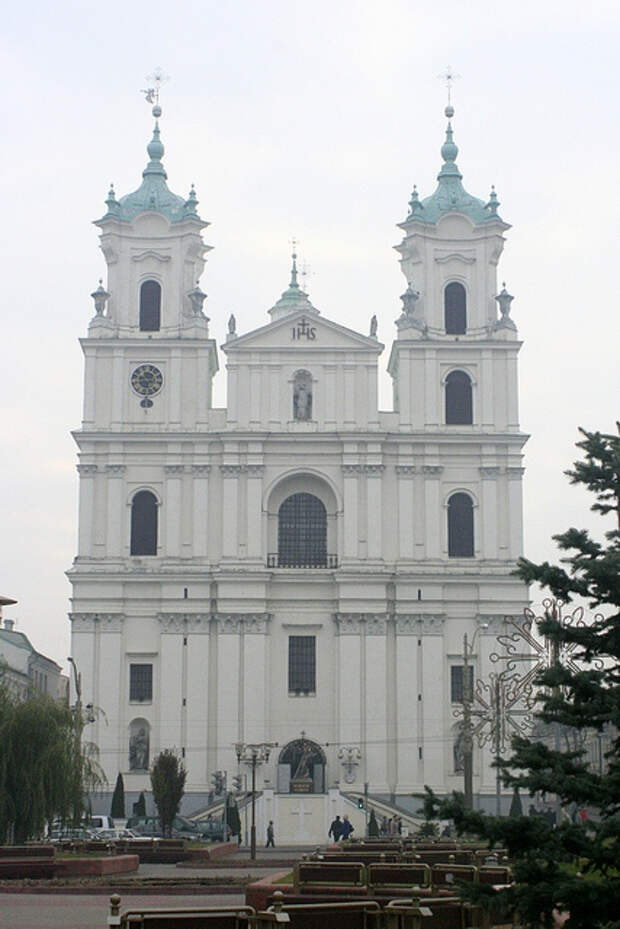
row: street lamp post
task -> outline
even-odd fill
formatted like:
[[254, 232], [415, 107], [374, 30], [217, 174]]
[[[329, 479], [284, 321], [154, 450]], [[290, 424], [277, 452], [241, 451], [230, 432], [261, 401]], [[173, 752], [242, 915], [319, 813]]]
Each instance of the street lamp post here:
[[238, 763], [243, 762], [251, 767], [251, 817], [250, 840], [250, 854], [251, 860], [256, 860], [256, 811], [255, 807], [256, 795], [256, 769], [258, 764], [269, 762], [270, 750], [274, 747], [274, 743], [236, 743], [235, 747]]
[[473, 742], [472, 719], [471, 715], [473, 698], [470, 671], [470, 657], [472, 656], [475, 639], [480, 630], [488, 628], [488, 624], [480, 624], [475, 631], [470, 644], [466, 632], [463, 638], [463, 761], [464, 783], [464, 800], [466, 808], [473, 809]]

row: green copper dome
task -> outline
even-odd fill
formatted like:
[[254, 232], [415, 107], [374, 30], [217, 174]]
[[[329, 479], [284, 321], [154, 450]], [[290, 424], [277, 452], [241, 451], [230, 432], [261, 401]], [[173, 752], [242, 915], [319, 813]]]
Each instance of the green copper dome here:
[[[147, 146], [149, 161], [142, 174], [143, 179], [139, 189], [116, 200], [113, 189], [110, 190], [106, 203], [108, 210], [103, 218], [113, 218], [129, 222], [141, 212], [152, 210], [161, 213], [173, 223], [189, 219], [200, 219], [196, 211], [197, 199], [193, 187], [187, 200], [171, 192], [167, 185], [167, 175], [162, 162], [164, 146], [161, 140], [158, 120], [156, 119], [152, 138]], [[161, 107], [154, 107], [153, 112], [157, 117], [161, 112]]]
[[[456, 163], [459, 149], [453, 139], [453, 129], [449, 120], [446, 131], [446, 138], [441, 148], [441, 155], [444, 162], [437, 178], [438, 186], [434, 193], [421, 201], [415, 188], [409, 205], [410, 211], [406, 221], [415, 220], [434, 224], [447, 212], [455, 211], [467, 215], [476, 225], [501, 218], [496, 211], [499, 204], [494, 189], [488, 203], [469, 194], [463, 186], [461, 174]], [[453, 115], [453, 107], [447, 107], [446, 115]]]
[[302, 310], [314, 314], [318, 314], [318, 310], [312, 305], [307, 294], [303, 291], [298, 282], [297, 277], [298, 274], [296, 262], [297, 254], [293, 252], [292, 259], [291, 280], [289, 286], [282, 294], [280, 298], [272, 308], [268, 311], [274, 320], [290, 313]]

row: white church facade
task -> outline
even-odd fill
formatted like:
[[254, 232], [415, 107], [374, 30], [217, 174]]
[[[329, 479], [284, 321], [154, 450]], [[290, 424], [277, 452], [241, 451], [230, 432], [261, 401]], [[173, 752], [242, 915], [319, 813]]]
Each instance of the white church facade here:
[[[195, 192], [179, 198], [167, 186], [157, 121], [140, 188], [119, 200], [111, 189], [105, 214], [98, 222], [108, 281], [93, 294], [96, 311], [82, 344], [85, 357], [84, 415], [74, 436], [79, 450], [79, 552], [68, 575], [72, 584], [72, 654], [82, 674], [82, 700], [103, 710], [85, 733], [97, 745], [111, 788], [120, 770], [129, 794], [149, 789], [148, 765], [162, 748], [176, 748], [188, 769], [184, 810], [204, 807], [214, 771], [238, 772], [237, 744], [271, 743], [269, 761], [260, 766], [257, 783], [281, 839], [288, 834], [282, 811], [302, 793], [327, 820], [339, 791], [368, 792], [417, 808], [410, 796], [428, 784], [441, 793], [463, 787], [458, 711], [463, 689], [463, 634], [469, 634], [475, 677], [484, 676], [505, 616], [522, 613], [528, 590], [511, 572], [522, 549], [522, 450], [526, 437], [519, 430], [517, 360], [520, 344], [510, 313], [511, 295], [497, 287], [497, 267], [508, 226], [500, 217], [494, 190], [486, 203], [464, 191], [449, 122], [436, 192], [422, 201], [414, 189], [398, 252], [407, 285], [387, 368], [393, 381], [393, 410], [378, 409], [378, 360], [383, 351], [373, 319], [368, 336], [322, 316], [298, 284], [294, 257], [291, 284], [257, 330], [239, 334], [232, 316], [221, 352], [226, 359], [227, 408], [212, 406], [212, 383], [219, 365], [199, 284], [207, 252]], [[479, 805], [491, 804], [496, 782], [488, 752], [475, 749], [474, 792]], [[301, 816], [291, 841], [311, 838]]]

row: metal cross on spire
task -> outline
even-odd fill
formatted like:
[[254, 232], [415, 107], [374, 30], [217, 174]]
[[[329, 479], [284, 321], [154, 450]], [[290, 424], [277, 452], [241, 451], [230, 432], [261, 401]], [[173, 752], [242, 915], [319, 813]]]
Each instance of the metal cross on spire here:
[[443, 72], [437, 76], [439, 80], [445, 81], [448, 99], [447, 102], [448, 107], [451, 107], [451, 92], [454, 81], [460, 78], [460, 74], [456, 73], [452, 67], [449, 64]]
[[145, 96], [146, 102], [150, 104], [159, 105], [160, 86], [170, 80], [170, 76], [165, 73], [161, 67], [157, 67], [154, 72], [146, 76], [147, 88], [141, 91]]

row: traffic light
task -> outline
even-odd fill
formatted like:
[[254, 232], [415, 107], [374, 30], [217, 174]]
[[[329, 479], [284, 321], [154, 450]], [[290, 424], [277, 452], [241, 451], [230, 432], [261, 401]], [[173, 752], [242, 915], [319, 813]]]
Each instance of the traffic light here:
[[238, 792], [240, 792], [242, 788], [242, 775], [234, 775], [232, 779], [233, 783], [233, 789]]
[[363, 810], [364, 808], [364, 799], [361, 797], [359, 797], [357, 803], [358, 801], [358, 809]]

